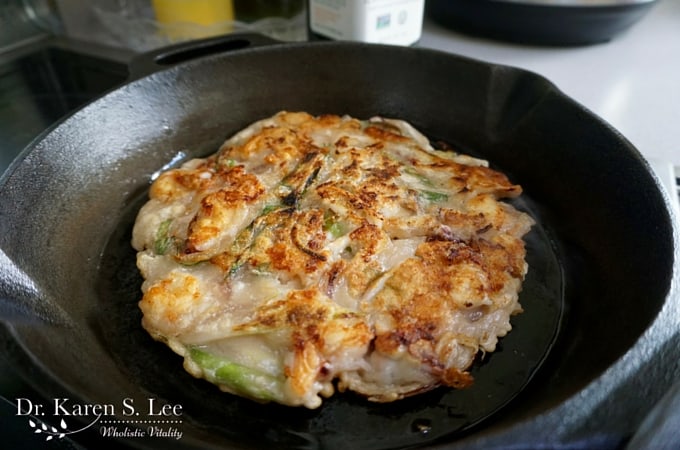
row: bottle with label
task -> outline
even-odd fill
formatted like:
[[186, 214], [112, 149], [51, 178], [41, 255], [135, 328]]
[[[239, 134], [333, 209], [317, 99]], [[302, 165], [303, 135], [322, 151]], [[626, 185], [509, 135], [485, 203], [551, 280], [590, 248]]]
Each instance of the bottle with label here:
[[314, 38], [355, 41], [408, 46], [414, 44], [419, 40], [421, 35], [425, 0], [309, 0], [308, 7], [310, 38]]

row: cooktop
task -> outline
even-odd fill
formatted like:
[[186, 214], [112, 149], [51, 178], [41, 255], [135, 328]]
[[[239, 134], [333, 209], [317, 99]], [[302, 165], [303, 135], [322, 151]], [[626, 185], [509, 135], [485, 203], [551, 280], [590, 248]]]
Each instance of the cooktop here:
[[0, 65], [0, 173], [4, 172], [14, 158], [37, 136], [68, 113], [74, 110], [124, 81], [127, 76], [126, 66], [121, 63], [98, 57], [84, 54], [57, 46], [46, 45], [26, 54], [13, 58], [9, 58]]

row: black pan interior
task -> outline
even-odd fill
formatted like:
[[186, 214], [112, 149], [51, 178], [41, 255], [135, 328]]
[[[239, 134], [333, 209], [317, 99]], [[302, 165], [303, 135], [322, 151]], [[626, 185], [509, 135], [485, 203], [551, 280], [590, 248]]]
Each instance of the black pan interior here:
[[[183, 439], [172, 445], [284, 447], [311, 448], [398, 448], [456, 440], [462, 444], [477, 433], [500, 432], [533, 415], [550, 409], [597, 377], [632, 345], [662, 307], [672, 274], [672, 228], [663, 198], [641, 157], [624, 138], [569, 99], [543, 78], [511, 68], [490, 65], [432, 51], [340, 43], [321, 43], [248, 49], [182, 64], [120, 88], [72, 116], [38, 141], [4, 179], [0, 201], [1, 249], [35, 284], [16, 306], [26, 317], [5, 326], [3, 340], [11, 341], [19, 368], [48, 396], [65, 393], [89, 402], [120, 404], [122, 398], [155, 399], [184, 405]], [[521, 299], [526, 312], [513, 320], [515, 330], [502, 341], [499, 351], [474, 365], [475, 387], [462, 391], [438, 390], [390, 405], [374, 405], [349, 395], [335, 397], [319, 410], [307, 411], [253, 403], [221, 393], [203, 381], [193, 379], [180, 368], [181, 360], [141, 330], [137, 305], [140, 281], [128, 242], [135, 211], [143, 201], [151, 175], [170, 162], [211, 153], [227, 136], [253, 121], [283, 109], [345, 114], [363, 118], [380, 115], [405, 119], [431, 137], [486, 159], [524, 187], [526, 195], [516, 204], [536, 217], [538, 224], [528, 238], [529, 274]]]

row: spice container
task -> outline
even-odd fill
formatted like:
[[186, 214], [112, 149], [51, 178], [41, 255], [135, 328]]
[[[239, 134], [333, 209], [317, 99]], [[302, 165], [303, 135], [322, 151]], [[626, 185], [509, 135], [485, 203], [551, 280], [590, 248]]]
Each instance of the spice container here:
[[358, 2], [342, 0], [309, 0], [308, 10], [310, 32], [314, 35], [336, 40], [346, 40], [409, 46], [416, 43], [421, 37], [423, 16], [425, 0], [366, 0]]

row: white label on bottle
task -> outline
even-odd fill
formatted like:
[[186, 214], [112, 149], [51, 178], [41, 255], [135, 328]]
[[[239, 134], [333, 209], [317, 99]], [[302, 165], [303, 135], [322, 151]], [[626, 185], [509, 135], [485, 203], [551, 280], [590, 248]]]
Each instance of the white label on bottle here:
[[424, 7], [424, 0], [309, 0], [310, 27], [313, 32], [337, 40], [349, 40], [400, 45], [410, 45], [418, 41], [421, 35]]

